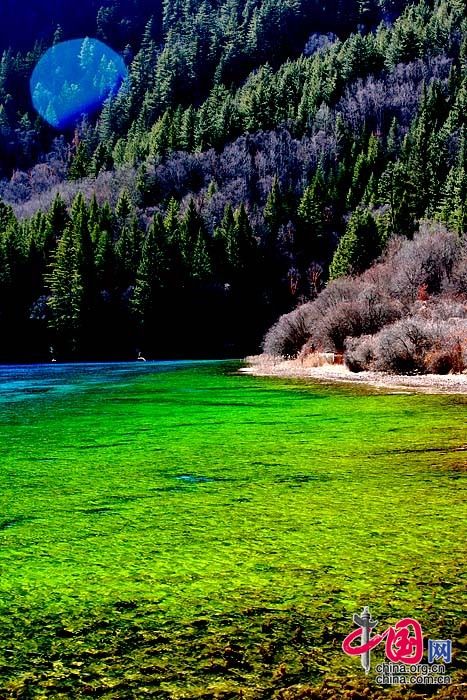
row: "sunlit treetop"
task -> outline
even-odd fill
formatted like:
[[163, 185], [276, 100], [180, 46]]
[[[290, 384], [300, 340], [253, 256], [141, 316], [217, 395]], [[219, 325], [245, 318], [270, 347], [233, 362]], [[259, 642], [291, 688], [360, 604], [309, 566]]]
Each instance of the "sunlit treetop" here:
[[34, 107], [49, 124], [57, 128], [69, 127], [84, 115], [88, 115], [99, 109], [111, 93], [116, 93], [128, 74], [127, 68], [121, 56], [103, 43], [95, 39], [85, 38], [72, 40], [54, 45], [41, 58], [34, 69], [30, 82], [31, 95]]

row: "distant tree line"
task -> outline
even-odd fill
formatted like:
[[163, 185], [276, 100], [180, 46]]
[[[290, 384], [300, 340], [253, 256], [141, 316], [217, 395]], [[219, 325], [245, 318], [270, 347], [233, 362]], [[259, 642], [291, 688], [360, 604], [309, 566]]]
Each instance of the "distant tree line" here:
[[176, 200], [169, 201], [165, 215], [157, 213], [145, 231], [141, 226], [127, 193], [123, 192], [114, 210], [107, 205], [100, 207], [94, 197], [89, 204], [78, 194], [69, 210], [58, 195], [48, 213], [40, 212], [27, 221], [18, 221], [10, 207], [2, 205], [0, 209], [0, 313], [3, 358], [57, 357], [62, 359], [112, 357], [135, 357], [138, 348], [163, 356], [236, 352], [255, 335], [256, 315], [262, 313], [262, 294], [267, 287], [268, 266], [264, 264], [265, 251], [260, 249], [244, 206], [234, 211], [227, 207], [224, 218], [210, 238], [192, 200], [183, 214]]

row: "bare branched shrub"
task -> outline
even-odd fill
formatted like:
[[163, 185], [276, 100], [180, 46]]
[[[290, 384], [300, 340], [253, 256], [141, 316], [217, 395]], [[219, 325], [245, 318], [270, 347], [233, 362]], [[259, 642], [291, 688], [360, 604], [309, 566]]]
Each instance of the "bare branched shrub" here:
[[365, 335], [357, 338], [348, 338], [345, 343], [345, 353], [344, 357], [345, 363], [352, 372], [360, 372], [366, 370], [373, 369], [376, 352], [376, 345], [374, 337], [370, 335]]
[[428, 295], [438, 294], [448, 284], [451, 278], [455, 262], [459, 254], [460, 246], [459, 238], [440, 225], [431, 225], [425, 224], [412, 241], [406, 240], [395, 254], [387, 259], [386, 263], [392, 271], [390, 289], [391, 293], [407, 305], [414, 303], [418, 297], [421, 288], [425, 288]]
[[347, 339], [345, 345], [345, 362], [351, 371], [376, 370], [400, 373], [427, 373], [442, 374], [463, 372], [467, 366], [467, 318], [439, 318], [443, 315], [447, 316], [447, 304], [439, 303], [431, 307], [432, 315], [409, 317], [386, 327], [377, 334]]
[[462, 302], [459, 298], [433, 297], [426, 302], [417, 302], [412, 306], [410, 316], [418, 316], [427, 320], [436, 321], [448, 321], [456, 319], [467, 319], [467, 300]]
[[345, 339], [350, 336], [360, 335], [364, 324], [361, 312], [361, 308], [358, 302], [344, 301], [338, 305], [334, 306], [321, 320], [314, 330], [313, 335], [317, 340], [316, 345], [321, 349], [325, 351], [333, 351], [340, 352], [344, 347]]
[[376, 358], [375, 365], [378, 370], [400, 373], [422, 373], [424, 369], [424, 361], [425, 355], [441, 342], [442, 337], [439, 325], [417, 318], [408, 318], [399, 321], [383, 329], [376, 337]]
[[451, 277], [445, 285], [445, 291], [452, 294], [459, 295], [467, 295], [467, 239], [464, 238], [461, 242], [458, 256], [453, 267]]
[[274, 356], [291, 357], [296, 357], [309, 337], [308, 325], [306, 319], [306, 307], [299, 307], [290, 313], [281, 317], [278, 321], [268, 332], [263, 343], [263, 349], [264, 353]]
[[357, 278], [340, 278], [330, 283], [315, 299], [280, 319], [267, 335], [264, 346], [268, 353], [294, 357], [302, 351], [302, 357], [312, 353], [345, 351], [346, 364], [354, 371], [373, 369], [402, 373], [425, 372], [460, 372], [466, 365], [467, 341], [465, 327], [467, 323], [467, 244], [439, 225], [425, 224], [412, 241], [399, 238], [390, 241], [383, 259]]
[[424, 319], [420, 317], [410, 317], [385, 328], [375, 337], [376, 349], [375, 367], [380, 370], [402, 373], [424, 373], [429, 372], [445, 374], [451, 372], [461, 373], [466, 368], [467, 338], [467, 324], [463, 323], [461, 319], [451, 319], [447, 321], [436, 321]]
[[425, 368], [428, 373], [435, 374], [443, 374], [454, 373], [458, 374], [464, 371], [466, 366], [463, 349], [460, 343], [456, 343], [444, 349], [436, 349], [429, 352], [425, 358]]

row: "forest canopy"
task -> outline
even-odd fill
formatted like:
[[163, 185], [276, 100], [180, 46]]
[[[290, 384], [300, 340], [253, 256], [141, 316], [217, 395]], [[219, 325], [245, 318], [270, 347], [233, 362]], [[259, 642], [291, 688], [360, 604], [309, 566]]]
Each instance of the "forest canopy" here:
[[[38, 19], [34, 36], [15, 29], [11, 3], [2, 4], [2, 26], [13, 30], [0, 36], [0, 254], [0, 355], [3, 360], [127, 358], [142, 350], [151, 357], [231, 356], [256, 350], [265, 331], [280, 315], [314, 298], [331, 280], [363, 273], [395, 237], [411, 239], [423, 218], [438, 222], [460, 238], [467, 232], [467, 165], [466, 132], [467, 73], [466, 8], [462, 0], [410, 3], [393, 0], [344, 0], [318, 3], [313, 0], [198, 2], [83, 2], [79, 20], [72, 6], [56, 2]], [[47, 47], [78, 35], [96, 36], [121, 53], [130, 73], [117, 94], [106, 101], [99, 115], [84, 115], [63, 131], [51, 128], [33, 111], [27, 85], [34, 66]], [[31, 0], [23, 8], [33, 16], [39, 5]]]

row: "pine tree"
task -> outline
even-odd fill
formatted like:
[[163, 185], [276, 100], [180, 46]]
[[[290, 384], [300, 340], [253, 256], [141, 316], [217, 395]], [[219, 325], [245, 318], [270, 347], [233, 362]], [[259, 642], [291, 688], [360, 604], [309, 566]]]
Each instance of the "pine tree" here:
[[11, 292], [11, 272], [10, 268], [6, 235], [4, 231], [0, 231], [0, 310], [6, 303], [6, 301]]
[[190, 105], [183, 113], [181, 124], [180, 144], [183, 149], [188, 152], [194, 152], [196, 141], [197, 117], [195, 109]]
[[[362, 202], [362, 197], [367, 199], [373, 195], [375, 186], [374, 183], [374, 172], [379, 169], [380, 155], [380, 147], [379, 140], [372, 134], [369, 139], [367, 145], [359, 154], [356, 159], [353, 171], [351, 185], [347, 197], [347, 203], [348, 209], [353, 209]], [[371, 179], [372, 181], [370, 189], [367, 188]]]
[[127, 189], [124, 189], [119, 196], [115, 210], [115, 214], [120, 224], [126, 224], [133, 213], [133, 205], [129, 194]]
[[[100, 209], [97, 200], [96, 194], [94, 192], [89, 205], [88, 212], [88, 216], [87, 218], [89, 230], [92, 234], [95, 228], [100, 228], [101, 214]], [[96, 239], [91, 235], [94, 244]]]
[[436, 180], [436, 174], [433, 165], [433, 137], [436, 124], [430, 109], [428, 92], [425, 88], [418, 115], [412, 126], [403, 146], [402, 160], [405, 166], [408, 186], [406, 190], [405, 195], [414, 217], [418, 218], [424, 215], [430, 201], [430, 195]]
[[68, 176], [70, 180], [77, 180], [85, 177], [88, 173], [90, 162], [89, 156], [85, 145], [81, 140], [77, 146], [68, 171]]
[[64, 37], [63, 28], [59, 25], [58, 24], [54, 33], [53, 40], [53, 45], [57, 45], [59, 43], [63, 41]]
[[216, 181], [215, 180], [211, 180], [208, 187], [207, 194], [208, 199], [212, 199], [212, 198], [216, 193], [218, 190], [218, 186]]
[[116, 276], [117, 286], [125, 290], [134, 283], [140, 254], [140, 241], [141, 235], [136, 217], [132, 217], [130, 221], [123, 226], [115, 246], [116, 262]]
[[236, 224], [232, 206], [229, 202], [225, 208], [223, 218], [220, 224], [214, 231], [214, 245], [215, 257], [218, 273], [222, 279], [230, 278], [232, 272], [238, 262], [235, 243], [236, 233]]
[[241, 276], [244, 271], [253, 269], [257, 262], [256, 256], [257, 248], [257, 242], [244, 204], [242, 203], [234, 216], [235, 220], [234, 237], [236, 249], [235, 257], [237, 257], [238, 272]]
[[179, 204], [175, 198], [171, 198], [168, 204], [164, 221], [164, 225], [167, 237], [169, 241], [178, 240], [179, 232], [179, 223], [180, 208]]
[[377, 226], [374, 218], [368, 210], [358, 209], [352, 215], [349, 221], [345, 232], [340, 241], [332, 261], [329, 272], [330, 279], [335, 279], [342, 276], [358, 274], [365, 270], [381, 252], [381, 244]]
[[172, 127], [172, 109], [167, 109], [160, 119], [155, 123], [151, 130], [149, 137], [149, 154], [153, 156], [158, 156], [163, 157], [167, 156], [170, 151], [170, 135]]
[[16, 218], [14, 214], [13, 208], [9, 205], [8, 205], [0, 199], [0, 230], [5, 231], [10, 224], [16, 224]]
[[57, 345], [64, 354], [75, 353], [79, 348], [82, 324], [83, 282], [80, 271], [79, 258], [76, 248], [75, 236], [71, 226], [67, 226], [59, 242], [50, 273], [47, 278], [50, 292], [48, 303], [51, 313], [50, 326], [54, 332]]
[[190, 270], [192, 279], [199, 282], [205, 282], [210, 278], [212, 271], [212, 267], [207, 242], [202, 230], [200, 230], [197, 239], [193, 248]]
[[115, 218], [109, 203], [105, 202], [100, 209], [99, 216], [99, 224], [101, 229], [113, 233], [114, 229], [115, 222]]
[[323, 251], [326, 223], [326, 205], [325, 196], [324, 177], [321, 166], [317, 171], [310, 185], [306, 187], [301, 198], [298, 209], [298, 214], [300, 226], [299, 237], [301, 244], [301, 248], [304, 250], [307, 257], [323, 257]]
[[150, 201], [153, 188], [153, 179], [149, 169], [147, 163], [142, 163], [137, 171], [135, 181], [135, 189], [139, 196], [139, 204], [145, 207]]
[[188, 268], [191, 266], [191, 257], [194, 247], [198, 240], [200, 235], [204, 228], [204, 225], [201, 217], [197, 209], [193, 198], [191, 198], [189, 202], [188, 207], [184, 215], [180, 224], [179, 231], [180, 248], [182, 256]]
[[158, 213], [149, 227], [143, 244], [141, 256], [136, 275], [136, 282], [131, 302], [132, 309], [140, 324], [145, 326], [154, 321], [160, 299], [160, 293], [164, 286], [167, 267], [167, 261], [165, 247], [165, 229], [162, 217]]
[[437, 213], [437, 218], [446, 223], [448, 227], [460, 234], [467, 235], [467, 129], [465, 126], [461, 133], [458, 157], [455, 165], [451, 168], [442, 192], [441, 204]]
[[371, 172], [369, 180], [362, 197], [362, 204], [366, 207], [370, 208], [374, 206], [376, 202], [377, 192], [377, 187], [376, 180], [374, 172]]
[[[24, 228], [17, 219], [13, 216], [7, 219], [3, 228], [8, 262], [7, 263], [12, 278], [19, 282], [21, 277], [21, 271], [27, 258], [28, 250], [28, 242]], [[8, 217], [8, 207], [4, 212]], [[18, 293], [22, 292], [19, 288]]]
[[393, 159], [397, 156], [399, 149], [399, 125], [396, 117], [393, 117], [388, 134], [387, 138], [386, 147], [386, 152], [389, 157]]
[[273, 236], [277, 236], [280, 228], [286, 222], [287, 216], [287, 209], [285, 199], [282, 192], [279, 180], [276, 174], [273, 180], [270, 192], [269, 193], [264, 210], [264, 217], [270, 232]]
[[114, 248], [111, 236], [108, 231], [102, 231], [96, 226], [93, 232], [93, 237], [96, 242], [95, 265], [96, 269], [97, 285], [100, 290], [107, 290], [112, 287], [115, 281], [114, 274], [115, 269]]
[[38, 287], [40, 287], [39, 278], [44, 272], [44, 268], [50, 257], [54, 248], [55, 242], [55, 236], [48, 216], [42, 212], [38, 212], [26, 225], [28, 232], [26, 236], [29, 240], [29, 244], [30, 248], [29, 253], [31, 274], [38, 278]]
[[169, 271], [169, 277], [172, 272], [171, 288], [182, 289], [185, 285], [187, 281], [187, 268], [182, 240], [182, 227], [180, 219], [180, 205], [174, 197], [169, 200], [164, 219], [164, 224], [165, 236], [167, 243], [168, 258], [170, 262]]
[[87, 206], [83, 195], [80, 193], [75, 198], [72, 204], [71, 211], [71, 225], [74, 237], [75, 249], [80, 270], [81, 275], [85, 277], [85, 282], [88, 286], [92, 284], [93, 273], [94, 269], [94, 249], [89, 226], [89, 215]]
[[89, 165], [89, 174], [94, 177], [97, 177], [100, 172], [107, 169], [110, 165], [110, 159], [106, 147], [101, 141], [97, 146], [94, 152]]

